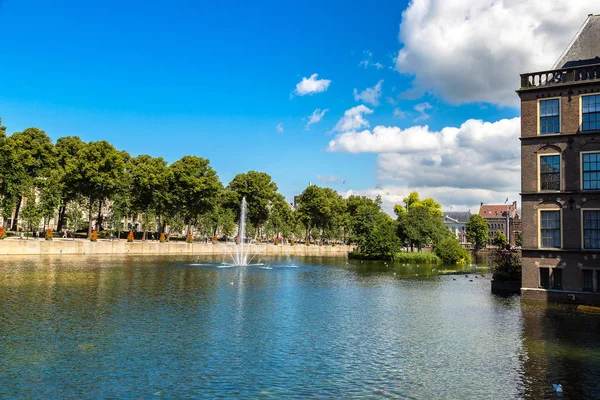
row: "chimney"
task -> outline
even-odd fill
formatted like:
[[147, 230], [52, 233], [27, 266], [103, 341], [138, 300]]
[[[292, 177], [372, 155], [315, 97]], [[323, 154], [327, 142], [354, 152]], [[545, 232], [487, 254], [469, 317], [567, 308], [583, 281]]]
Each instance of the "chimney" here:
[[484, 204], [482, 201], [480, 205], [482, 207]]

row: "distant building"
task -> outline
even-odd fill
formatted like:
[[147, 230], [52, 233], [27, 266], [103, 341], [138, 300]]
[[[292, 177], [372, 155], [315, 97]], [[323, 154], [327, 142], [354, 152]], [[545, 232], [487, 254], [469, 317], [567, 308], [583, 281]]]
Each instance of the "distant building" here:
[[589, 15], [576, 36], [551, 70], [521, 74], [521, 88], [517, 90], [521, 103], [521, 190], [523, 214], [522, 283], [521, 297], [547, 301], [600, 305], [600, 39], [600, 15]]
[[467, 243], [468, 241], [466, 235], [466, 225], [469, 220], [471, 216], [471, 211], [463, 212], [454, 212], [450, 211], [448, 212], [443, 212], [443, 222], [446, 227], [452, 232], [453, 232], [460, 243]]
[[521, 219], [519, 214], [517, 211], [517, 203], [515, 200], [512, 204], [498, 205], [487, 205], [481, 203], [479, 214], [482, 217], [488, 222], [489, 228], [488, 235], [489, 233], [488, 245], [492, 245], [494, 235], [499, 231], [503, 233], [514, 247], [516, 236], [520, 231], [521, 227]]

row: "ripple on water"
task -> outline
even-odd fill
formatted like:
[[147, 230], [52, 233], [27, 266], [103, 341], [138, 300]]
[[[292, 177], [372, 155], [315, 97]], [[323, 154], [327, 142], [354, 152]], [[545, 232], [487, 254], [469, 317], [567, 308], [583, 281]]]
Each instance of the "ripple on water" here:
[[54, 398], [58, 392], [65, 397], [116, 398], [161, 396], [165, 398], [265, 397], [278, 398], [471, 398], [475, 399], [544, 398], [552, 397], [552, 383], [561, 383], [568, 398], [599, 398], [600, 364], [599, 316], [583, 316], [570, 310], [523, 305], [517, 299], [496, 298], [489, 293], [489, 277], [471, 282], [463, 276], [429, 276], [425, 267], [411, 267], [418, 278], [402, 269], [395, 277], [387, 265], [371, 269], [357, 268], [343, 260], [310, 258], [302, 259], [267, 259], [256, 268], [233, 268], [214, 259], [179, 257], [105, 257], [15, 258], [0, 264], [0, 398]]

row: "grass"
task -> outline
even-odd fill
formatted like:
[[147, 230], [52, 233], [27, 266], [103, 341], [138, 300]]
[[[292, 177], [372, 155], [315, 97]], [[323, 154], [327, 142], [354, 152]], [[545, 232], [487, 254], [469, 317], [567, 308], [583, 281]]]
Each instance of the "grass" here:
[[393, 261], [404, 263], [423, 264], [436, 264], [441, 262], [440, 258], [433, 253], [411, 252], [402, 252], [394, 254]]

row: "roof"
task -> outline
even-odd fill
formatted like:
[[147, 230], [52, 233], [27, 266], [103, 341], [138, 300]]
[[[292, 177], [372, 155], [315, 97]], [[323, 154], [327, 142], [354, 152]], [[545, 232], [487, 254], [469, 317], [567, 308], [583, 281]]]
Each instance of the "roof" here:
[[505, 218], [505, 215], [502, 215], [509, 209], [510, 211], [510, 217], [513, 218], [516, 212], [516, 208], [514, 204], [498, 205], [484, 205], [482, 204], [479, 211], [479, 215], [486, 219], [495, 218]]
[[465, 223], [469, 221], [471, 215], [471, 211], [463, 212], [454, 212], [450, 211], [448, 212], [443, 212], [443, 216], [456, 221], [460, 223]]
[[589, 14], [587, 18], [566, 49], [553, 66], [552, 69], [564, 68], [584, 65], [598, 63], [596, 57], [600, 56], [600, 42], [598, 39], [600, 36], [600, 15]]

